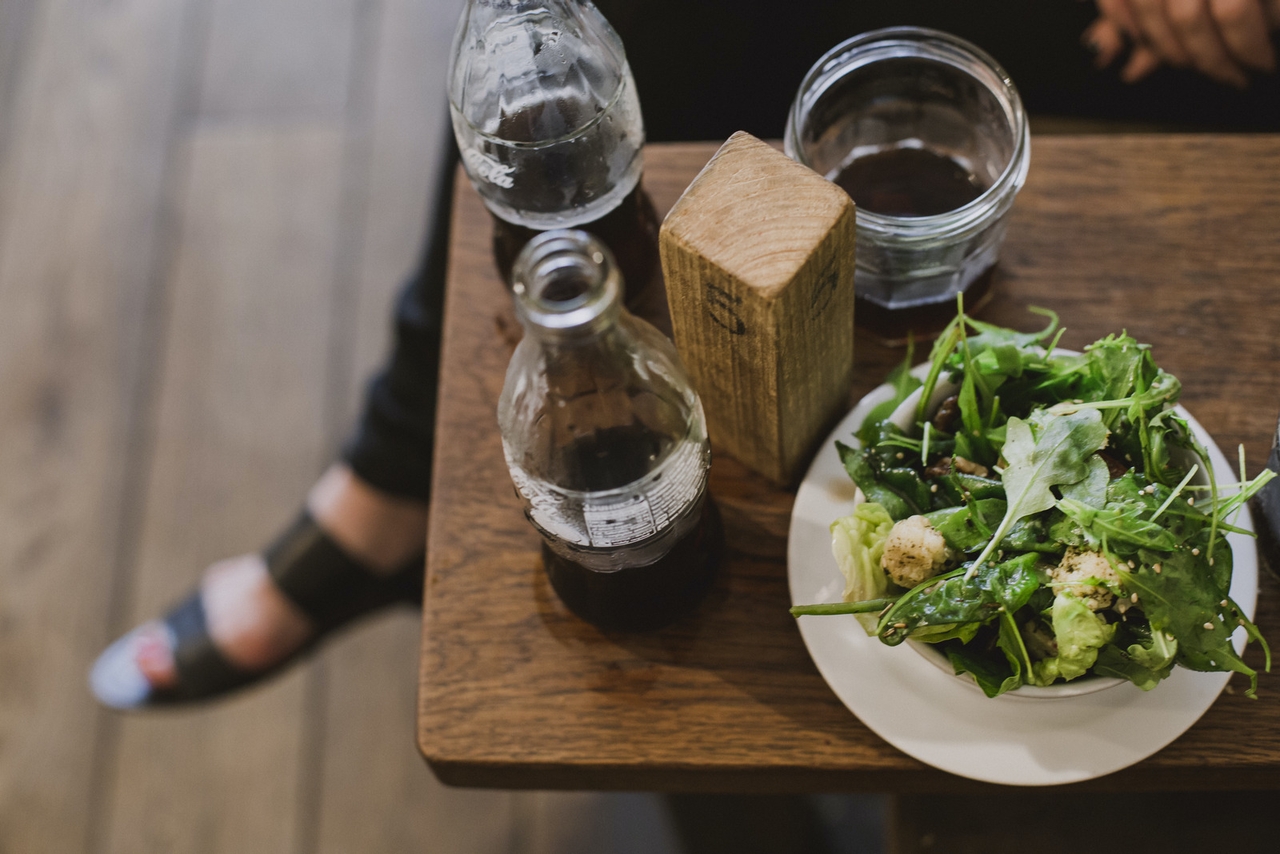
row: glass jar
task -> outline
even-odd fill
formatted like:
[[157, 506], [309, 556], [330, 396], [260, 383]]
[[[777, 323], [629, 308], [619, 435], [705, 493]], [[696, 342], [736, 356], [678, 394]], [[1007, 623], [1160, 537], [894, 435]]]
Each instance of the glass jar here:
[[974, 311], [989, 297], [992, 276], [1014, 199], [1026, 178], [1030, 154], [1028, 122], [1016, 89], [1008, 74], [985, 52], [963, 39], [938, 31], [910, 26], [872, 31], [847, 40], [824, 55], [806, 75], [788, 114], [784, 143], [785, 154], [845, 188], [857, 203], [857, 324], [885, 342], [900, 343], [910, 331], [918, 335], [935, 334], [954, 313], [957, 293], [965, 293], [966, 310]]
[[559, 230], [534, 236], [515, 260], [513, 291], [517, 312], [526, 333], [512, 356], [497, 411], [507, 465], [530, 521], [542, 536], [544, 565], [553, 588], [574, 613], [602, 627], [631, 630], [656, 628], [689, 611], [708, 589], [717, 564], [720, 547], [719, 521], [707, 491], [710, 451], [703, 410], [671, 342], [650, 325], [630, 314], [621, 304], [622, 279], [609, 251], [600, 240], [580, 230]]

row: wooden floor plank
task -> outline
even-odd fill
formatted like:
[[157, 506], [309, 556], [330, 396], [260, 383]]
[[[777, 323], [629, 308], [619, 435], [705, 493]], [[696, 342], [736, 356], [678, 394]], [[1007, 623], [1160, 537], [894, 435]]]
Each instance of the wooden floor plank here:
[[255, 120], [259, 123], [284, 123], [292, 121], [341, 120], [347, 103], [354, 20], [359, 0], [215, 0], [200, 108], [201, 121], [212, 122]]
[[0, 38], [6, 91], [0, 121], [5, 126], [0, 175], [0, 433], [0, 690], [0, 852], [81, 851], [90, 833], [102, 715], [90, 699], [84, 680], [88, 664], [107, 639], [118, 539], [128, 495], [130, 454], [149, 339], [144, 326], [153, 309], [153, 265], [162, 233], [161, 190], [173, 131], [185, 44], [186, 3], [127, 0], [106, 4], [45, 0], [37, 8], [7, 3]]
[[[462, 4], [456, 0], [385, 0], [368, 69], [357, 69], [353, 97], [366, 100], [349, 108], [350, 153], [347, 176], [366, 192], [361, 204], [348, 204], [345, 226], [353, 231], [336, 239], [351, 248], [337, 297], [351, 309], [341, 319], [349, 338], [334, 348], [343, 362], [335, 372], [334, 436], [342, 436], [356, 417], [366, 378], [386, 356], [393, 298], [417, 261], [447, 125], [444, 82], [452, 25]], [[509, 793], [457, 791], [441, 787], [412, 748], [415, 694], [414, 673], [420, 624], [415, 614], [401, 613], [360, 628], [325, 652], [325, 726], [317, 851], [440, 852], [444, 854], [506, 854], [512, 846], [513, 800]]]
[[[325, 460], [323, 363], [329, 319], [331, 240], [338, 211], [342, 132], [327, 126], [289, 128], [205, 127], [191, 140], [189, 178], [181, 204], [182, 238], [173, 274], [173, 299], [160, 392], [156, 447], [141, 540], [133, 619], [150, 617], [192, 585], [205, 565], [232, 552], [256, 549], [290, 517]], [[297, 836], [299, 765], [304, 735], [303, 669], [248, 695], [197, 711], [127, 721], [122, 730], [109, 850], [123, 853], [294, 851]]]

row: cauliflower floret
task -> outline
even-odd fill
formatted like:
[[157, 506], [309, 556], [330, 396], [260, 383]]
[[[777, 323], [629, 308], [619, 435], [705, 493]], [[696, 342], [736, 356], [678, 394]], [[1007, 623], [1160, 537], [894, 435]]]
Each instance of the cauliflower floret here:
[[[1107, 558], [1099, 553], [1078, 550], [1074, 548], [1068, 548], [1060, 563], [1049, 571], [1051, 586], [1055, 592], [1064, 593], [1082, 600], [1092, 612], [1111, 607], [1115, 596], [1104, 584], [1119, 587], [1121, 580]], [[1103, 583], [1098, 584], [1088, 583], [1092, 580]]]
[[944, 538], [924, 516], [915, 515], [896, 523], [891, 530], [885, 543], [881, 564], [895, 584], [907, 588], [912, 588], [938, 573], [952, 556]]

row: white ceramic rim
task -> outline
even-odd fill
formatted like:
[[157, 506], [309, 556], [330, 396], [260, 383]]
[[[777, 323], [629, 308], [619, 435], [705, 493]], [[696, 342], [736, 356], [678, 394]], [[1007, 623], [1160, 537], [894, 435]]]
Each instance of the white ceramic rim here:
[[[1180, 668], [1149, 693], [1125, 682], [1110, 690], [1060, 698], [1055, 702], [1029, 702], [1016, 691], [989, 700], [976, 687], [940, 670], [923, 657], [886, 645], [867, 635], [853, 616], [802, 617], [797, 624], [815, 665], [839, 699], [873, 732], [910, 756], [945, 771], [978, 780], [1011, 785], [1056, 785], [1088, 780], [1128, 767], [1162, 749], [1193, 725], [1213, 703], [1229, 680], [1229, 673], [1197, 673]], [[893, 390], [886, 383], [868, 394], [837, 426], [818, 453], [798, 491], [788, 534], [788, 573], [792, 604], [838, 601], [844, 584], [830, 549], [829, 522], [853, 510], [856, 489], [841, 466], [833, 442], [847, 439], [875, 405], [892, 398]], [[1257, 559], [1255, 541], [1245, 534], [1229, 534], [1235, 558], [1231, 596], [1251, 619], [1257, 605]], [[1207, 450], [1216, 472], [1233, 471], [1215, 442], [1188, 412], [1178, 409]], [[1252, 532], [1249, 513], [1242, 513], [1233, 524]], [[1242, 628], [1233, 636], [1237, 651], [1244, 648], [1245, 636]], [[915, 371], [920, 377], [927, 368], [919, 365]]]

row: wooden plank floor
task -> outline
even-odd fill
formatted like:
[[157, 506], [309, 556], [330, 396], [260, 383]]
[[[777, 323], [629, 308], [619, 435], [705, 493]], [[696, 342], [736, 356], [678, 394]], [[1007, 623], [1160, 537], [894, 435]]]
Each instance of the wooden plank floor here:
[[650, 796], [449, 791], [433, 779], [412, 744], [418, 621], [412, 612], [380, 616], [265, 688], [203, 710], [124, 718], [97, 709], [84, 685], [88, 665], [107, 641], [185, 592], [209, 562], [257, 547], [293, 515], [307, 486], [331, 459], [358, 405], [362, 381], [386, 349], [390, 300], [415, 260], [446, 122], [442, 75], [460, 0], [0, 0], [0, 852], [494, 852], [660, 852], [674, 848], [662, 803]]

